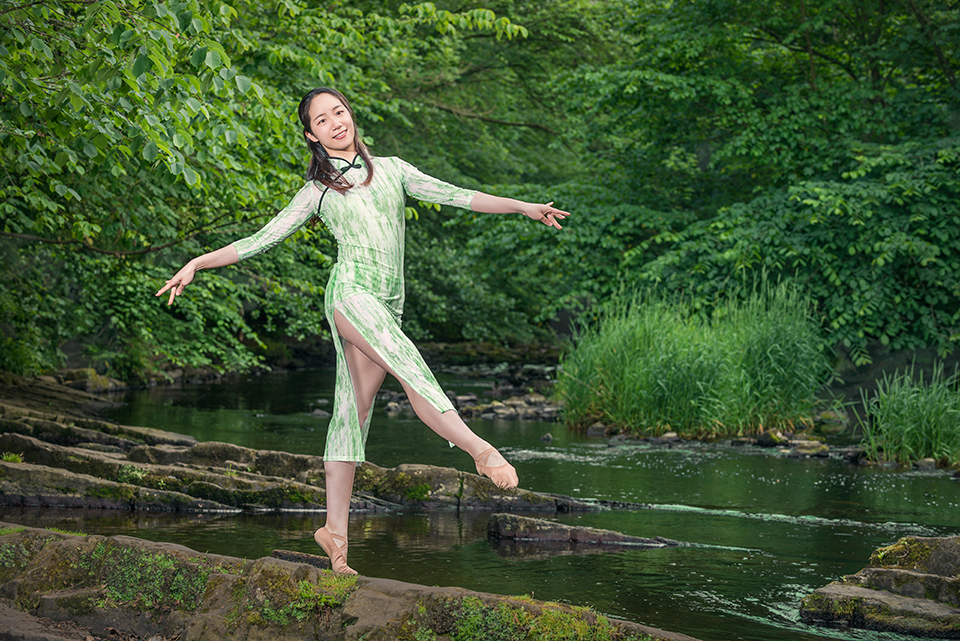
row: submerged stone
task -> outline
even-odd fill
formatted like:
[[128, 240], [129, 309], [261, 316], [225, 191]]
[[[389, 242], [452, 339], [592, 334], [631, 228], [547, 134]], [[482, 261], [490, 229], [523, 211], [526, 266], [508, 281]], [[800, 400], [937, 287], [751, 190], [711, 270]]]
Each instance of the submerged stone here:
[[585, 554], [612, 550], [675, 547], [690, 545], [661, 537], [649, 538], [626, 535], [615, 531], [567, 525], [553, 521], [504, 513], [492, 514], [488, 522], [488, 536], [496, 541], [498, 552], [501, 556], [551, 556], [559, 554], [581, 553]]

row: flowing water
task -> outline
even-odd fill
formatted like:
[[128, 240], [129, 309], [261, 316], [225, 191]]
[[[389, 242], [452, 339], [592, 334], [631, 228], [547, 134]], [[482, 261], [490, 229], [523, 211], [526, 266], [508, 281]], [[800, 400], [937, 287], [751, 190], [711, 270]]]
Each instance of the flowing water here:
[[[760, 448], [694, 444], [675, 447], [640, 445], [608, 446], [607, 441], [570, 433], [556, 423], [476, 421], [470, 427], [499, 447], [518, 468], [523, 488], [579, 497], [643, 503], [638, 509], [548, 516], [564, 523], [609, 529], [640, 537], [660, 536], [694, 544], [688, 547], [585, 554], [508, 556], [486, 537], [487, 512], [355, 514], [351, 524], [350, 561], [361, 573], [429, 585], [447, 585], [589, 606], [602, 613], [688, 634], [701, 640], [900, 639], [897, 635], [810, 627], [799, 622], [799, 600], [814, 589], [864, 567], [872, 550], [906, 535], [960, 535], [960, 484], [944, 472], [897, 471], [858, 467], [832, 459], [793, 460]], [[161, 387], [126, 394], [125, 405], [110, 416], [121, 423], [161, 428], [254, 448], [322, 455], [326, 420], [309, 416], [311, 407], [331, 408], [333, 371], [302, 371], [251, 377], [221, 384]], [[128, 534], [148, 539], [177, 542], [197, 550], [250, 558], [269, 555], [276, 548], [318, 553], [311, 532], [323, 522], [322, 514], [212, 516], [3, 509], [1, 519], [101, 534]], [[367, 459], [382, 466], [421, 462], [473, 471], [470, 457], [443, 442], [414, 418], [391, 419], [378, 410], [373, 419]], [[489, 383], [447, 375], [439, 377], [446, 390], [482, 393]], [[551, 443], [539, 440], [546, 431], [555, 436]]]

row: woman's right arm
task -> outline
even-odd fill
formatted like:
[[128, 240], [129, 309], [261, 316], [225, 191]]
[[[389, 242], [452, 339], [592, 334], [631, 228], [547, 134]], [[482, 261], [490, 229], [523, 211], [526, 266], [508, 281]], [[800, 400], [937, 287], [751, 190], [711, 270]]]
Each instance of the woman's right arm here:
[[288, 205], [256, 233], [227, 246], [192, 259], [171, 278], [157, 293], [158, 297], [169, 290], [170, 294], [168, 305], [172, 305], [176, 296], [182, 294], [186, 285], [190, 284], [198, 270], [227, 266], [249, 257], [266, 251], [294, 233], [317, 213], [323, 192], [311, 181], [301, 189]]
[[198, 270], [227, 266], [239, 262], [239, 257], [237, 251], [232, 244], [192, 259], [170, 279], [166, 283], [156, 294], [157, 298], [169, 289], [170, 295], [167, 305], [172, 305], [176, 296], [182, 294], [185, 286], [191, 283]]

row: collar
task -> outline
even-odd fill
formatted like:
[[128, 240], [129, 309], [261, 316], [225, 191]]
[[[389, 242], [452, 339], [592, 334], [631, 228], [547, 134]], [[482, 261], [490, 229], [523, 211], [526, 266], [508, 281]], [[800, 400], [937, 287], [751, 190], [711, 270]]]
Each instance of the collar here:
[[329, 159], [334, 168], [343, 174], [352, 169], [364, 169], [365, 167], [362, 156], [358, 153], [354, 157], [352, 161], [349, 161], [343, 158], [335, 156], [329, 156]]

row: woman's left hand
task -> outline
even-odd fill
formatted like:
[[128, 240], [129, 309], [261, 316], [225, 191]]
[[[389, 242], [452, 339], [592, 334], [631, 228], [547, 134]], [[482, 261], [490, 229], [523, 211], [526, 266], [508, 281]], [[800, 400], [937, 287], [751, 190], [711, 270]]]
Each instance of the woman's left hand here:
[[555, 227], [557, 229], [562, 229], [559, 221], [570, 215], [568, 212], [553, 207], [553, 201], [545, 204], [530, 203], [529, 206], [524, 208], [523, 214], [534, 220], [540, 221], [546, 225]]

